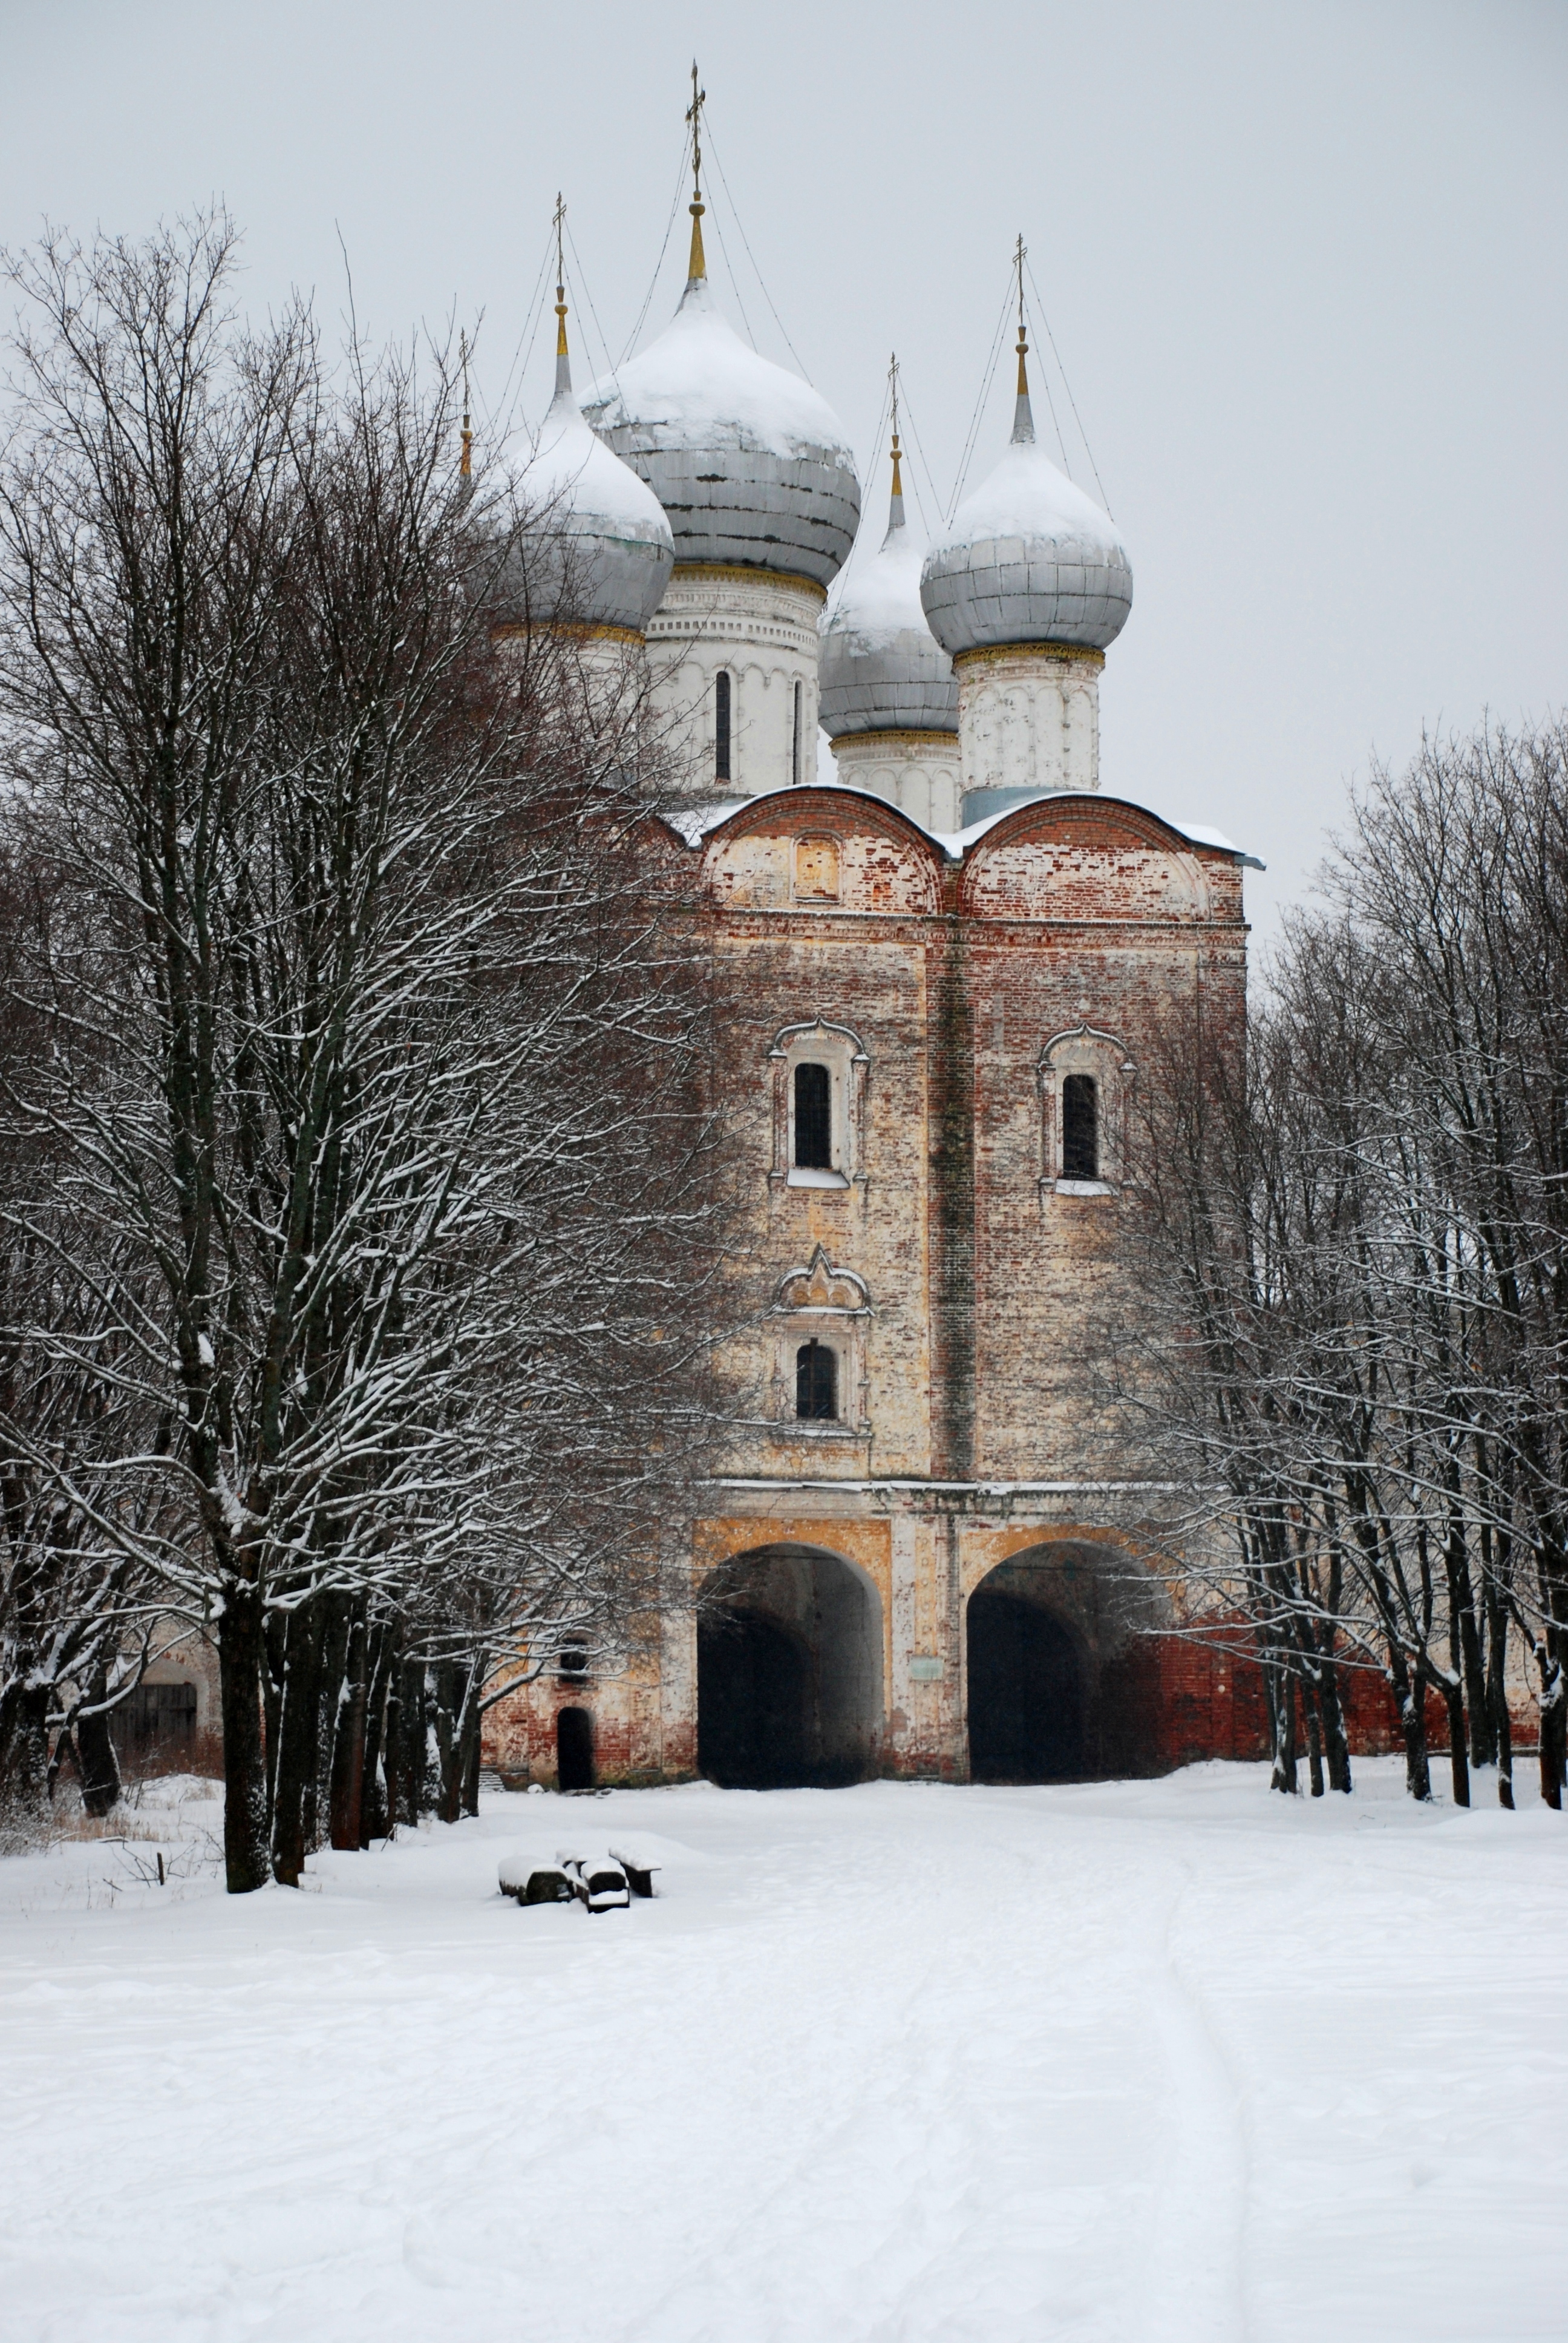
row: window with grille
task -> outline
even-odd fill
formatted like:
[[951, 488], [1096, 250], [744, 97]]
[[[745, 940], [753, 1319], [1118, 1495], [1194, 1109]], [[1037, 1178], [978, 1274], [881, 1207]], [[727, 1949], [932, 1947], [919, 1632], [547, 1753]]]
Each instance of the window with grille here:
[[1062, 1177], [1069, 1180], [1095, 1181], [1100, 1177], [1097, 1086], [1094, 1077], [1071, 1073], [1063, 1080], [1061, 1098], [1062, 1127]]
[[196, 1738], [196, 1687], [190, 1684], [142, 1684], [111, 1715], [111, 1726], [116, 1738], [123, 1746], [136, 1748], [156, 1743], [187, 1744]]
[[798, 1348], [796, 1362], [796, 1413], [800, 1420], [826, 1421], [837, 1418], [837, 1356], [832, 1349], [813, 1339]]
[[731, 778], [731, 677], [728, 670], [719, 670], [716, 678], [715, 717], [716, 779], [728, 782]]
[[794, 1162], [800, 1169], [832, 1169], [830, 1080], [829, 1067], [818, 1062], [803, 1061], [796, 1065], [794, 1076]]

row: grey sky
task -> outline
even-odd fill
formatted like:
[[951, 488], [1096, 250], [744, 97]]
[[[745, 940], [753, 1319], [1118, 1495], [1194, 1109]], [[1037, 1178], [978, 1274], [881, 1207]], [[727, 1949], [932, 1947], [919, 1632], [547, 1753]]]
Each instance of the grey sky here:
[[[700, 56], [716, 149], [754, 255], [804, 366], [850, 429], [879, 530], [888, 467], [871, 442], [893, 346], [941, 497], [950, 493], [1020, 229], [1136, 576], [1136, 605], [1102, 682], [1102, 786], [1171, 814], [1218, 826], [1271, 863], [1249, 892], [1261, 928], [1302, 888], [1351, 778], [1375, 749], [1402, 761], [1427, 724], [1469, 728], [1487, 707], [1510, 722], [1563, 705], [1567, 609], [1568, 9], [1559, 5], [1121, 5], [678, 6], [406, 5], [404, 0], [186, 5], [165, 0], [14, 0], [0, 8], [0, 238], [30, 239], [42, 219], [134, 233], [216, 191], [247, 230], [246, 298], [259, 309], [297, 281], [333, 320], [343, 308], [342, 231], [361, 320], [377, 334], [484, 311], [481, 383], [493, 400], [513, 355], [558, 186], [598, 320], [618, 356], [646, 295], [674, 191], [691, 52]], [[759, 347], [788, 357], [715, 175], [712, 202]], [[976, 482], [1005, 439], [1010, 387], [1003, 367], [969, 478]], [[658, 329], [678, 294], [681, 214], [643, 338]], [[537, 417], [548, 382], [541, 336], [524, 395]], [[709, 271], [739, 325], [718, 236]], [[1070, 435], [1074, 476], [1094, 487]]]

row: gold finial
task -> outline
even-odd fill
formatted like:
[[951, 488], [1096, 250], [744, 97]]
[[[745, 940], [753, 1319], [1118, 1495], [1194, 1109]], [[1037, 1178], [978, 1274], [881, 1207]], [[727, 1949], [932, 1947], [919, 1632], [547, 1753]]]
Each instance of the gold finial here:
[[693, 221], [689, 269], [689, 282], [706, 279], [706, 266], [700, 222], [705, 209], [701, 197], [700, 180], [701, 157], [700, 144], [701, 112], [707, 94], [700, 88], [698, 65], [695, 59], [691, 68], [692, 103], [684, 118], [691, 129], [693, 163], [693, 200], [689, 207]]
[[902, 495], [900, 465], [901, 461], [899, 420], [898, 387], [899, 380], [899, 363], [895, 353], [890, 357], [890, 375], [891, 392], [891, 448], [892, 476], [891, 497], [901, 501]]
[[558, 252], [558, 268], [555, 307], [558, 319], [558, 334], [557, 358], [568, 355], [568, 346], [566, 322], [567, 313], [564, 287], [563, 230], [566, 207], [562, 195], [558, 192], [554, 216], [554, 222]]
[[469, 399], [468, 358], [466, 330], [460, 332], [460, 356], [463, 387], [463, 407], [461, 434], [460, 478], [471, 477], [471, 461], [472, 434]]
[[1020, 397], [1028, 397], [1027, 365], [1027, 338], [1025, 324], [1023, 278], [1027, 252], [1023, 238], [1020, 233], [1017, 240], [1015, 261], [1018, 282], [1019, 312], [1018, 367], [1017, 395]]

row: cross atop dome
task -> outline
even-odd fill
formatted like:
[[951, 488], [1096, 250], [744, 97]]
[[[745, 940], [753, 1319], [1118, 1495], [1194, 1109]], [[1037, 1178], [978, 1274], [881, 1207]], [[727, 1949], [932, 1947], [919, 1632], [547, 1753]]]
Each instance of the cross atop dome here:
[[707, 92], [699, 86], [699, 66], [694, 59], [691, 68], [692, 103], [684, 116], [691, 133], [693, 172], [693, 199], [689, 207], [692, 222], [688, 286], [705, 280], [707, 275], [701, 227], [705, 208], [701, 196], [701, 117]]

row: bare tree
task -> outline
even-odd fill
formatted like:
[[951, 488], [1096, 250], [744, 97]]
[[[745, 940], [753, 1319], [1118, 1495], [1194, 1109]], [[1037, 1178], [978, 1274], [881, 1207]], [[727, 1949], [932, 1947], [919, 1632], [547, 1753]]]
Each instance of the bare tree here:
[[221, 1666], [228, 1885], [297, 1879], [307, 1847], [327, 1829], [343, 1844], [424, 1803], [454, 1813], [475, 1764], [485, 1687], [565, 1631], [623, 1635], [646, 1597], [685, 1462], [700, 1288], [714, 1241], [700, 1076], [705, 997], [701, 955], [649, 913], [639, 876], [658, 779], [638, 677], [588, 676], [562, 629], [498, 627], [537, 522], [503, 476], [476, 495], [452, 474], [454, 388], [442, 358], [349, 357], [332, 378], [303, 308], [256, 337], [226, 311], [233, 232], [218, 218], [140, 246], [49, 246], [14, 273], [45, 325], [19, 346], [27, 402], [0, 488], [0, 618], [16, 837], [55, 868], [65, 915], [39, 931], [16, 990], [53, 1018], [51, 1078], [21, 1102], [70, 1168], [77, 1211], [62, 1262], [127, 1248], [146, 1272], [125, 1315], [124, 1387], [176, 1427], [164, 1453], [116, 1459], [122, 1475], [161, 1472], [164, 1510], [122, 1545], [158, 1577], [161, 1603], [214, 1628]]

